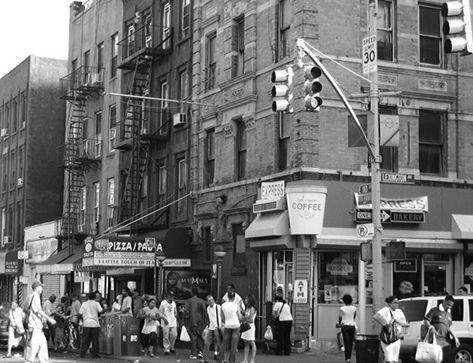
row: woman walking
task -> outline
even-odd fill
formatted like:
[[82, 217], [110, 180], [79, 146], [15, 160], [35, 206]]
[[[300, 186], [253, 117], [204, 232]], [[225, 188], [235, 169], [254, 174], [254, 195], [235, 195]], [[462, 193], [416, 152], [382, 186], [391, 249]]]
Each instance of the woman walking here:
[[15, 301], [11, 303], [11, 308], [9, 312], [8, 344], [6, 357], [9, 358], [12, 356], [12, 347], [18, 347], [21, 343], [25, 335], [25, 331], [23, 325], [23, 321], [24, 313], [22, 309], [18, 305]]
[[[254, 363], [256, 354], [255, 333], [256, 304], [255, 297], [250, 294], [246, 296], [244, 303], [246, 308], [242, 316], [242, 322], [246, 322], [250, 324], [250, 329], [246, 331], [241, 333], [241, 338], [244, 342], [244, 359], [242, 363]], [[251, 358], [248, 362], [248, 356], [251, 347]]]
[[291, 312], [290, 307], [282, 297], [283, 296], [275, 296], [275, 303], [273, 307], [273, 317], [276, 321], [277, 329], [277, 355], [290, 355], [291, 351], [291, 347], [290, 334], [293, 320]]
[[338, 324], [341, 328], [343, 339], [343, 343], [345, 354], [345, 361], [348, 363], [350, 362], [354, 340], [356, 329], [355, 316], [356, 318], [356, 307], [352, 305], [353, 299], [351, 295], [345, 294], [342, 299], [345, 305], [340, 308], [339, 315], [339, 320]]
[[405, 316], [402, 310], [398, 308], [399, 302], [395, 296], [390, 296], [385, 299], [387, 306], [379, 310], [374, 316], [375, 321], [382, 325], [384, 331], [391, 329], [391, 325], [397, 339], [394, 339], [390, 341], [382, 341], [386, 339], [381, 339], [381, 346], [384, 353], [384, 361], [387, 363], [397, 363], [399, 359], [399, 355], [401, 343], [400, 337], [402, 326], [408, 326]]
[[159, 319], [163, 319], [164, 322], [168, 322], [165, 317], [156, 307], [155, 299], [150, 299], [148, 302], [148, 306], [142, 308], [143, 312], [144, 320], [144, 324], [141, 332], [142, 334], [142, 343], [145, 350], [145, 356], [148, 352], [151, 357], [155, 357], [154, 350], [157, 345], [157, 338], [159, 323]]

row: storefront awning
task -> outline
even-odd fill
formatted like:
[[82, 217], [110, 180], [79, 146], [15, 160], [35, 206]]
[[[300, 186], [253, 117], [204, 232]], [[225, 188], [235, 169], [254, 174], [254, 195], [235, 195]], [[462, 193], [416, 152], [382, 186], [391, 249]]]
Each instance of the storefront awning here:
[[469, 215], [451, 214], [452, 227], [451, 225], [452, 237], [455, 239], [468, 239], [473, 240], [473, 215]]
[[36, 272], [46, 274], [68, 274], [74, 270], [74, 266], [82, 257], [82, 251], [75, 250], [71, 255], [70, 248], [65, 248], [49, 258], [45, 261], [41, 263], [36, 265]]
[[289, 222], [287, 209], [283, 211], [281, 211], [266, 213], [260, 213], [251, 223], [245, 232], [245, 238], [248, 239], [266, 237], [285, 236], [290, 234], [289, 229]]

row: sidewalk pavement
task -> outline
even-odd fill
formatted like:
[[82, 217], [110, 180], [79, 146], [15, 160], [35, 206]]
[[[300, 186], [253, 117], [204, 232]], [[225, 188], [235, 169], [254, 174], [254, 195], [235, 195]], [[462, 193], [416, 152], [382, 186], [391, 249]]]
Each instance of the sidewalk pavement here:
[[[79, 363], [83, 362], [104, 363], [114, 363], [118, 362], [137, 363], [155, 363], [158, 361], [164, 363], [197, 363], [201, 360], [189, 359], [189, 349], [177, 350], [177, 355], [164, 355], [162, 351], [158, 351], [159, 354], [154, 357], [144, 356], [114, 356], [101, 354], [101, 359], [92, 359], [89, 354], [84, 358], [80, 358], [76, 355], [69, 353], [50, 353], [51, 363]], [[323, 353], [317, 352], [295, 353], [288, 356], [279, 356], [262, 352], [258, 350], [256, 358], [256, 362], [261, 363], [283, 363], [287, 362], [306, 363], [339, 363], [344, 362], [344, 357], [343, 352]], [[243, 361], [243, 351], [238, 351], [236, 362], [239, 363]], [[355, 352], [353, 352], [352, 362], [355, 362]], [[9, 362], [13, 363], [13, 361], [5, 361], [5, 363]], [[216, 361], [212, 360], [209, 362], [213, 363]], [[18, 362], [24, 362], [22, 360]]]

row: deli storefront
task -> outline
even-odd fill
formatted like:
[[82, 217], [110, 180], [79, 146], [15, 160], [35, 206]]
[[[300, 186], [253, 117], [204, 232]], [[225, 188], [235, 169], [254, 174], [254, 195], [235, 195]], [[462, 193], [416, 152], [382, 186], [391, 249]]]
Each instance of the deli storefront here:
[[[274, 301], [275, 294], [282, 294], [291, 305], [294, 318], [294, 339], [303, 345], [314, 339], [321, 344], [333, 344], [336, 340], [338, 313], [343, 295], [350, 294], [358, 306], [360, 298], [366, 299], [366, 311], [357, 313], [365, 322], [364, 330], [369, 333], [372, 325], [372, 268], [370, 263], [361, 261], [360, 244], [370, 238], [358, 238], [355, 226], [369, 221], [371, 211], [368, 202], [356, 195], [363, 183], [340, 181], [302, 180], [277, 188], [274, 183], [262, 183], [258, 199], [252, 210], [256, 216], [244, 234], [252, 248], [260, 253], [260, 295], [262, 301]], [[473, 277], [473, 272], [464, 267], [463, 254], [468, 247], [468, 238], [472, 238], [464, 225], [457, 227], [459, 216], [468, 216], [473, 202], [473, 191], [467, 189], [439, 187], [426, 187], [404, 184], [381, 184], [384, 258], [386, 243], [393, 240], [404, 241], [406, 246], [406, 258], [399, 261], [383, 261], [384, 296], [397, 295], [403, 297], [452, 293], [467, 281], [467, 272]], [[268, 193], [269, 189], [284, 192]], [[465, 274], [453, 273], [464, 270]]]

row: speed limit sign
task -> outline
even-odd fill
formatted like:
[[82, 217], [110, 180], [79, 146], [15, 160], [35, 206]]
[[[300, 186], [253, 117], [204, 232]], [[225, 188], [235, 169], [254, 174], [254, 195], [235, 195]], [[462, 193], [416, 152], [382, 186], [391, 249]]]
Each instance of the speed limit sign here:
[[372, 35], [363, 39], [362, 44], [362, 53], [363, 75], [367, 75], [376, 71], [377, 69], [377, 58], [376, 35]]

